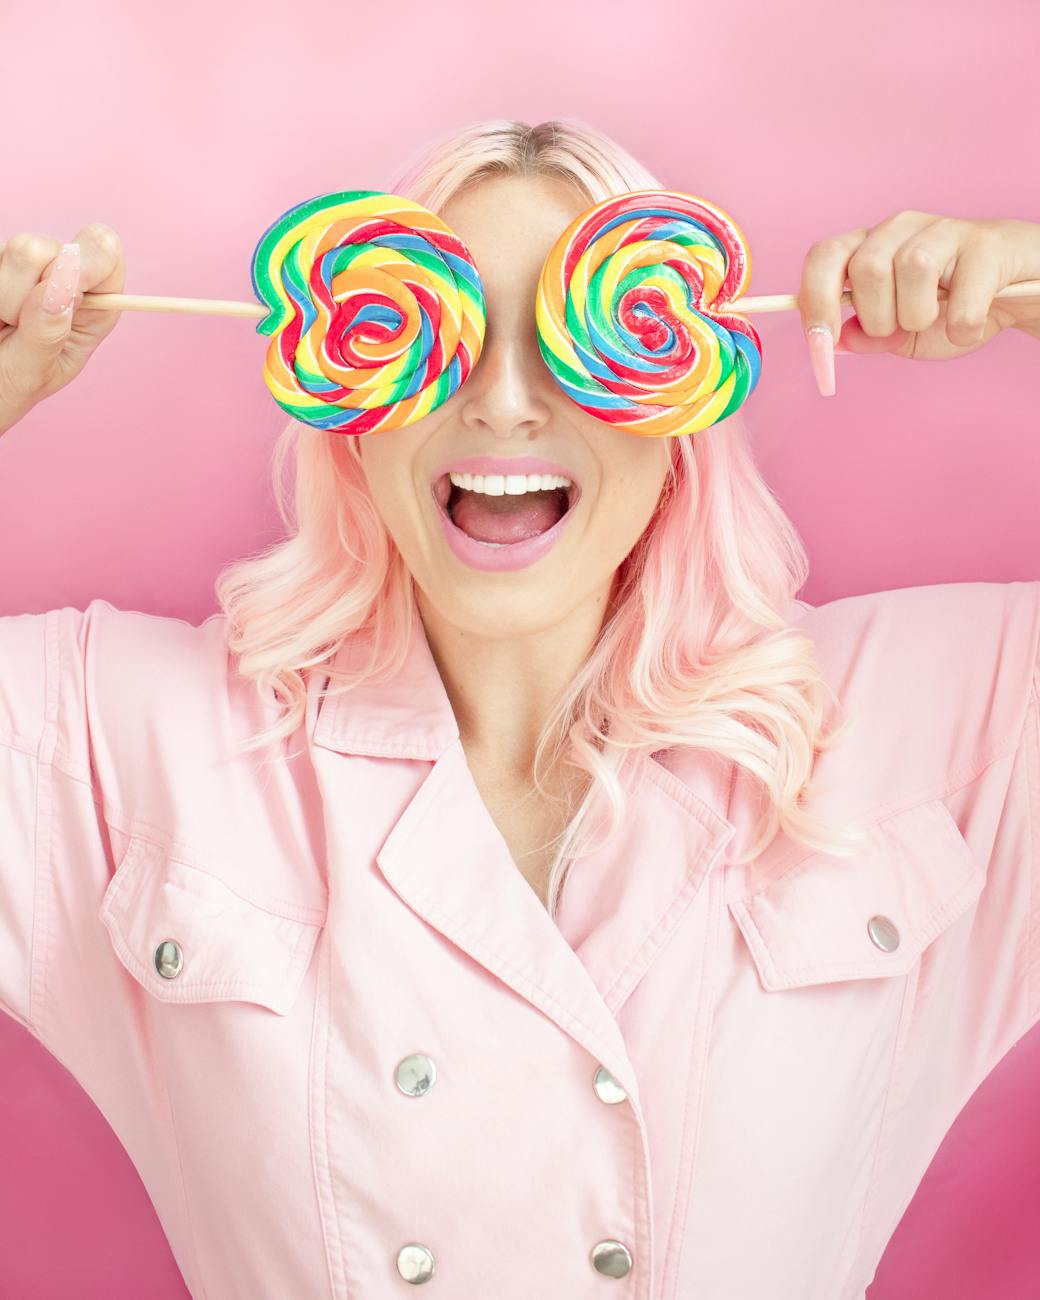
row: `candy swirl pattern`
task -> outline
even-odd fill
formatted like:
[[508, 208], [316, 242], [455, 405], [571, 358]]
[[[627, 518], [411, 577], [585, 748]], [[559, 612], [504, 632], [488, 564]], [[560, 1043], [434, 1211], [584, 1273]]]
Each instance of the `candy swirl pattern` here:
[[749, 321], [725, 308], [743, 293], [750, 279], [751, 258], [742, 232], [725, 212], [703, 199], [672, 190], [633, 191], [595, 205], [575, 219], [556, 242], [544, 264], [537, 291], [536, 316], [539, 349], [553, 377], [564, 392], [586, 412], [639, 436], [673, 436], [700, 431], [734, 413], [755, 389], [761, 372], [761, 340]]
[[480, 355], [487, 323], [484, 287], [472, 257], [460, 238], [436, 215], [412, 200], [378, 191], [350, 190], [318, 196], [292, 207], [265, 231], [251, 259], [254, 294], [271, 312], [257, 325], [257, 333], [271, 337], [264, 364], [264, 380], [277, 403], [292, 417], [314, 427], [352, 435], [380, 433], [412, 423], [436, 409], [462, 386]]

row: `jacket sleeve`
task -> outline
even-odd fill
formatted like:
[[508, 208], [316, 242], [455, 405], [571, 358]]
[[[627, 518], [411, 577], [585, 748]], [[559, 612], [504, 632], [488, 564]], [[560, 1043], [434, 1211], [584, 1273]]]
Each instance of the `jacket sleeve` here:
[[52, 612], [0, 617], [0, 1006], [30, 1028], [32, 948], [36, 910], [37, 819], [39, 811], [39, 773], [48, 741], [52, 743], [57, 709], [55, 672], [48, 664], [48, 638], [54, 625]]
[[[905, 599], [906, 645], [920, 641], [947, 649], [945, 662], [936, 662], [935, 686], [913, 664], [911, 684], [924, 702], [925, 714], [904, 732], [908, 748], [922, 731], [946, 773], [946, 793], [917, 828], [911, 854], [931, 890], [929, 927], [938, 933], [926, 946], [912, 994], [900, 1070], [910, 1112], [923, 1117], [913, 1139], [931, 1154], [967, 1100], [1002, 1059], [1040, 1019], [1040, 582], [939, 587]], [[955, 898], [971, 861], [971, 887]]]
[[[0, 618], [0, 1007], [41, 1039], [40, 1002], [44, 973], [44, 939], [61, 938], [67, 900], [54, 892], [54, 873], [58, 863], [75, 858], [82, 866], [85, 887], [92, 868], [97, 875], [95, 887], [104, 879], [105, 844], [91, 762], [83, 651], [92, 625], [100, 613], [114, 611], [107, 602], [95, 600], [84, 611], [70, 607]], [[76, 852], [54, 852], [55, 830], [59, 823], [70, 830]]]
[[[1040, 582], [1008, 585], [1011, 613], [1003, 622], [1003, 660], [1010, 664], [1010, 680], [1022, 683], [1017, 688], [1016, 725], [1008, 744], [1000, 746], [981, 774], [950, 795], [946, 801], [966, 838], [977, 847], [977, 859], [987, 875], [967, 940], [967, 981], [957, 1001], [969, 1087], [982, 1078], [1017, 1040], [1040, 1020], [1040, 645]], [[979, 697], [988, 700], [999, 688], [977, 690]]]
[[[949, 801], [966, 835], [985, 835], [980, 858], [986, 870], [986, 883], [975, 918], [972, 950], [977, 997], [974, 1003], [965, 998], [965, 1026], [977, 1032], [977, 1054], [989, 1049], [989, 1060], [978, 1060], [980, 1078], [1024, 1034], [1040, 1020], [1040, 656], [1036, 652], [1036, 625], [1040, 620], [1034, 615], [1029, 621], [1033, 650], [1022, 722], [1012, 748], [994, 762], [992, 775], [981, 779], [973, 796], [968, 789]], [[1040, 583], [1030, 584], [1040, 609]]]

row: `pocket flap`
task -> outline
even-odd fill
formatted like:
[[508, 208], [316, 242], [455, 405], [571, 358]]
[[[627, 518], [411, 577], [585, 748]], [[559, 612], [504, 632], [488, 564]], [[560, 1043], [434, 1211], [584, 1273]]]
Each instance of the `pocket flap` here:
[[876, 844], [850, 860], [815, 852], [754, 894], [730, 901], [729, 908], [744, 937], [765, 990], [780, 990], [820, 983], [907, 974], [929, 944], [976, 901], [986, 881], [986, 870], [970, 849], [942, 798], [910, 807], [875, 824]]
[[248, 901], [212, 873], [174, 856], [161, 845], [133, 835], [102, 899], [98, 915], [109, 932], [113, 948], [125, 968], [153, 996], [168, 1003], [234, 1000], [253, 1002], [285, 1015], [297, 996], [324, 920], [310, 906]]

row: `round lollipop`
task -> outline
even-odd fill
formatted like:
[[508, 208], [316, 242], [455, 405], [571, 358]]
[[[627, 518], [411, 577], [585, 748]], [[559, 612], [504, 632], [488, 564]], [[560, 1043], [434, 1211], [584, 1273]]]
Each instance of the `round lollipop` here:
[[543, 266], [536, 299], [537, 342], [547, 366], [562, 390], [586, 412], [639, 436], [672, 436], [699, 431], [732, 414], [754, 390], [761, 372], [761, 341], [748, 320], [726, 308], [741, 295], [750, 277], [750, 256], [742, 232], [725, 212], [704, 200], [672, 190], [641, 190], [600, 202], [575, 219], [557, 240]]
[[[252, 280], [260, 302], [87, 291], [77, 297], [86, 309], [235, 316], [258, 320], [257, 333], [274, 336], [267, 350], [263, 378], [276, 401], [297, 420], [352, 435], [389, 430], [422, 418], [457, 391], [479, 359], [486, 330], [484, 287], [468, 248], [440, 218], [412, 200], [373, 190], [350, 190], [316, 197], [291, 208], [269, 228], [253, 252]], [[750, 277], [750, 258], [743, 235], [726, 213], [706, 201], [677, 191], [644, 189], [613, 198], [586, 210], [556, 241], [541, 271], [536, 304], [539, 349], [555, 380], [583, 410], [640, 436], [665, 436], [698, 431], [732, 414], [754, 389], [761, 371], [761, 343], [746, 314], [799, 310], [798, 295], [740, 296]], [[1010, 284], [993, 295], [1000, 300], [1040, 297], [1040, 279]], [[840, 304], [854, 306], [850, 289], [841, 291]], [[948, 300], [949, 290], [938, 287], [938, 302]]]
[[465, 381], [480, 354], [485, 333], [486, 305], [482, 281], [467, 247], [440, 218], [413, 200], [373, 190], [351, 190], [321, 195], [291, 207], [267, 229], [253, 252], [251, 272], [255, 294], [270, 310], [256, 330], [271, 337], [264, 368], [264, 380], [278, 404], [294, 418], [315, 427], [355, 436], [392, 430], [424, 417], [453, 395]]

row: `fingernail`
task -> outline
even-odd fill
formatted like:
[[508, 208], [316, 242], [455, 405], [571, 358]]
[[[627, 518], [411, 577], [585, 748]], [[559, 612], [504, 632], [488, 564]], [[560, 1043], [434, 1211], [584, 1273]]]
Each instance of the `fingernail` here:
[[806, 332], [812, 367], [820, 393], [824, 396], [835, 395], [834, 342], [830, 329], [824, 325], [812, 325]]
[[53, 314], [60, 314], [70, 309], [74, 300], [80, 275], [80, 247], [78, 243], [70, 243], [63, 246], [45, 283], [45, 291], [42, 305], [44, 310]]

